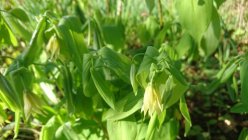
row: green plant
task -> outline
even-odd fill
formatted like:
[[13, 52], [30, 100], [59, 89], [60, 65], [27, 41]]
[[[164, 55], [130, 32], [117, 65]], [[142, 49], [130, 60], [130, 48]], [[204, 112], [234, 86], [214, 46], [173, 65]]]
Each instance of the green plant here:
[[[192, 126], [190, 112], [193, 112], [191, 106], [188, 110], [187, 101], [198, 93], [207, 98], [223, 90], [228, 92], [231, 100], [238, 103], [231, 108], [230, 112], [247, 113], [246, 90], [248, 86], [246, 81], [248, 61], [247, 54], [238, 51], [223, 22], [222, 18], [218, 13], [218, 9], [224, 0], [178, 0], [174, 1], [148, 0], [144, 1], [118, 0], [94, 1], [80, 0], [59, 0], [55, 2], [42, 1], [38, 2], [30, 1], [12, 1], [3, 2], [0, 13], [0, 37], [2, 53], [1, 58], [3, 65], [0, 76], [0, 122], [4, 126], [0, 133], [2, 138], [13, 138], [25, 139], [26, 137], [43, 140], [54, 139], [136, 139], [177, 139], [197, 136], [198, 139], [212, 137], [199, 134], [202, 128], [194, 127], [190, 130]], [[17, 53], [13, 58], [5, 53], [7, 48], [14, 48]], [[246, 128], [241, 131], [240, 139], [248, 137]], [[190, 74], [190, 69], [195, 66], [199, 68], [199, 73]], [[224, 115], [208, 124], [214, 124], [222, 119], [223, 121], [227, 120]], [[7, 116], [14, 116], [15, 120], [8, 120]], [[224, 104], [220, 99], [219, 108]], [[14, 135], [10, 132], [6, 130], [14, 130]], [[241, 86], [241, 92], [239, 97], [239, 86]], [[240, 70], [240, 76], [236, 75]], [[224, 31], [226, 36], [222, 37]]]

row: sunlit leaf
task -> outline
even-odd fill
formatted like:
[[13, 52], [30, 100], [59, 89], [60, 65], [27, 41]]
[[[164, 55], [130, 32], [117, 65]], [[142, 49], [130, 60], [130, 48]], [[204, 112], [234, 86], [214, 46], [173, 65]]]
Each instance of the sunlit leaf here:
[[23, 9], [19, 8], [15, 8], [10, 10], [10, 14], [24, 22], [28, 22], [29, 20], [29, 18], [27, 14]]
[[207, 29], [211, 21], [213, 5], [213, 0], [176, 0], [176, 9], [179, 16], [179, 18], [180, 22], [183, 26], [190, 34], [195, 40], [195, 41], [199, 43], [204, 33]]
[[108, 81], [106, 81], [101, 73], [92, 68], [90, 72], [91, 72], [91, 75], [96, 88], [103, 99], [112, 109], [115, 109], [115, 98], [113, 93], [109, 88], [109, 83], [106, 82]]
[[185, 99], [185, 97], [181, 97], [180, 102], [180, 110], [185, 120], [185, 131], [184, 136], [187, 136], [188, 132], [189, 132], [190, 128], [192, 125], [191, 120], [188, 109]]
[[212, 19], [210, 24], [208, 28], [204, 34], [202, 39], [201, 42], [201, 47], [204, 52], [203, 53], [207, 56], [211, 55], [217, 48], [219, 43], [221, 32], [221, 28], [219, 16], [216, 9], [213, 9], [212, 14]]

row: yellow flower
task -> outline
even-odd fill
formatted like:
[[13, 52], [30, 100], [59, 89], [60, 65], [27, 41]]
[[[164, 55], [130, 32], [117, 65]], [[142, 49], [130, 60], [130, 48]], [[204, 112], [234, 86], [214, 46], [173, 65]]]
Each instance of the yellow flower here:
[[143, 105], [141, 111], [143, 112], [144, 110], [144, 114], [145, 116], [148, 110], [149, 117], [150, 115], [151, 117], [156, 110], [157, 114], [160, 114], [162, 111], [162, 107], [160, 93], [159, 95], [153, 87], [151, 83], [149, 83], [145, 90], [143, 102]]
[[51, 59], [55, 58], [56, 59], [59, 54], [60, 48], [59, 49], [59, 44], [57, 39], [56, 36], [52, 36], [49, 41], [46, 48], [47, 52], [51, 53], [50, 54]]

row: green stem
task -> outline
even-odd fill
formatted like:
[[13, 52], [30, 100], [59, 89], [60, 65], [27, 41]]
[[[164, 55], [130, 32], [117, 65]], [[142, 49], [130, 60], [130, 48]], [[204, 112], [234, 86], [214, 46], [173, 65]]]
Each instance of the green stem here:
[[158, 9], [160, 22], [160, 28], [164, 27], [163, 26], [164, 21], [163, 20], [163, 15], [162, 11], [163, 13], [162, 7], [161, 0], [158, 0]]

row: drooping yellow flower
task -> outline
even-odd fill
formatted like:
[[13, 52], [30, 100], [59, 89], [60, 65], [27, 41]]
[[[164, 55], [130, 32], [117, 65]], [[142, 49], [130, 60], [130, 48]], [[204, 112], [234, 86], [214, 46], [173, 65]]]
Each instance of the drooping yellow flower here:
[[55, 58], [56, 59], [59, 54], [60, 48], [59, 47], [58, 38], [57, 40], [56, 36], [52, 36], [49, 41], [46, 48], [47, 52], [51, 53], [50, 54], [51, 59]]
[[141, 108], [142, 113], [144, 110], [144, 114], [145, 116], [148, 111], [149, 117], [150, 115], [151, 117], [156, 110], [157, 114], [160, 114], [162, 111], [162, 107], [160, 94], [158, 94], [152, 85], [152, 83], [149, 83], [145, 90], [144, 96], [142, 110]]

